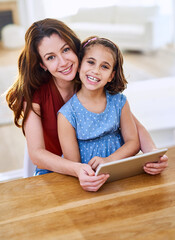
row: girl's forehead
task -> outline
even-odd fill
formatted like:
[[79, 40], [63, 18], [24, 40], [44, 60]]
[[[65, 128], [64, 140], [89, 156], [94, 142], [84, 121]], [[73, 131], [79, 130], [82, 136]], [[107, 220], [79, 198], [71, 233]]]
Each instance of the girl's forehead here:
[[85, 56], [90, 56], [90, 55], [94, 57], [95, 58], [97, 57], [106, 58], [114, 62], [115, 62], [115, 54], [112, 49], [103, 45], [99, 44], [95, 44], [93, 45], [89, 45], [91, 46], [87, 47], [85, 54]]

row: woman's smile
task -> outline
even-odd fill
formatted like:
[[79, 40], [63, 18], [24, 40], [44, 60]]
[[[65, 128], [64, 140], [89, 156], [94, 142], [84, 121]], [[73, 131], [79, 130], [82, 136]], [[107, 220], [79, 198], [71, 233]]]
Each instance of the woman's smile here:
[[65, 75], [69, 74], [72, 70], [73, 64], [67, 68], [63, 69], [65, 70], [59, 71], [59, 72], [63, 73]]

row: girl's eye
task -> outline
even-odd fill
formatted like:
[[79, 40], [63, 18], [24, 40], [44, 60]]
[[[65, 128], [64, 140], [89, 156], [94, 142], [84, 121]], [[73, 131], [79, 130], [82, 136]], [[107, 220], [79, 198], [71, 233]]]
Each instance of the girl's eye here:
[[67, 52], [71, 49], [68, 47], [67, 47], [63, 50], [63, 52]]
[[106, 65], [102, 65], [102, 68], [107, 69], [108, 69], [110, 68]]
[[89, 61], [86, 62], [90, 64], [92, 64], [90, 65], [94, 64], [94, 62], [89, 60]]
[[46, 59], [48, 60], [52, 60], [56, 57], [53, 56], [50, 56]]

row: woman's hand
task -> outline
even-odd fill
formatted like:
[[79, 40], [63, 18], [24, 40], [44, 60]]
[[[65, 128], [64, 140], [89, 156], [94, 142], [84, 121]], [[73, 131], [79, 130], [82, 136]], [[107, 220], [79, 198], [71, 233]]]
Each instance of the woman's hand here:
[[88, 163], [94, 171], [95, 170], [96, 170], [99, 165], [100, 164], [105, 163], [105, 162], [104, 158], [96, 156], [92, 158]]
[[86, 164], [81, 164], [81, 166], [78, 173], [78, 177], [81, 187], [86, 191], [91, 191], [95, 192], [98, 191], [101, 186], [105, 183], [109, 176], [109, 174], [104, 174], [97, 176], [95, 176], [95, 172], [92, 169], [90, 165]]
[[144, 171], [149, 174], [153, 175], [160, 174], [168, 165], [168, 157], [165, 155], [163, 155], [157, 163], [146, 163], [144, 167]]

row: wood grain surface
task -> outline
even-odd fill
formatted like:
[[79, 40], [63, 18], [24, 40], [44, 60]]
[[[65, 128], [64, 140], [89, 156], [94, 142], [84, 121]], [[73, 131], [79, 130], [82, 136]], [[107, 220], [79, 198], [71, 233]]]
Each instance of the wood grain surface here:
[[140, 239], [147, 240], [175, 240], [175, 147], [168, 149], [167, 154], [169, 158], [169, 166], [162, 174], [155, 176], [144, 174], [114, 182], [105, 184], [98, 192], [94, 193], [82, 190], [77, 179], [73, 177], [52, 173], [35, 177], [2, 183], [0, 185], [0, 239], [5, 240], [25, 240], [54, 239], [77, 240], [81, 239], [94, 240], [132, 239], [136, 240]]

